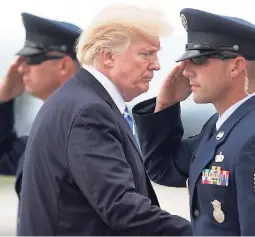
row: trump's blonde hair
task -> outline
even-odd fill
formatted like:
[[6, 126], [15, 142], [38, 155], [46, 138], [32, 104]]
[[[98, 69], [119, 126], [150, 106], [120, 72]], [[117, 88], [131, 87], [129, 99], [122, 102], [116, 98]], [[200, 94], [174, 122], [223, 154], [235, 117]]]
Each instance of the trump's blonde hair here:
[[162, 18], [163, 16], [162, 12], [150, 8], [145, 9], [130, 5], [122, 4], [115, 4], [104, 9], [97, 15], [88, 28], [84, 30], [79, 38], [76, 46], [77, 58], [81, 65], [84, 64], [93, 65], [97, 54], [103, 51], [114, 52], [126, 49], [134, 37], [138, 35], [146, 37], [154, 36], [155, 37], [163, 37], [169, 35], [172, 29], [172, 26]]

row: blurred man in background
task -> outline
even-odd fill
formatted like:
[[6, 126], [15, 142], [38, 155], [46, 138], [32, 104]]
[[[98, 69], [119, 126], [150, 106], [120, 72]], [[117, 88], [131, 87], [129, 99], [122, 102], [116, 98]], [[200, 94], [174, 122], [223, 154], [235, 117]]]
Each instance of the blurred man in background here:
[[19, 197], [21, 185], [23, 166], [23, 156], [28, 136], [18, 137], [14, 129], [15, 120], [14, 117], [14, 104], [15, 98], [23, 94], [25, 90], [31, 95], [44, 101], [69, 78], [76, 73], [79, 68], [79, 64], [74, 51], [75, 43], [81, 32], [80, 28], [70, 23], [51, 20], [26, 13], [22, 13], [22, 18], [26, 33], [26, 37], [24, 46], [17, 54], [19, 56], [12, 66], [11, 65], [5, 78], [0, 84], [0, 174], [7, 175], [16, 175], [16, 191]]

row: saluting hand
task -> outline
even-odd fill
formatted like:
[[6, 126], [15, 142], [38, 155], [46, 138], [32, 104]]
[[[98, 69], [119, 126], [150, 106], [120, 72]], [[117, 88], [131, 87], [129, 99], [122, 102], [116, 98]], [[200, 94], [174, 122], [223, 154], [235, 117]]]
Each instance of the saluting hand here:
[[23, 61], [24, 60], [20, 57], [18, 57], [15, 62], [11, 65], [3, 81], [0, 82], [0, 102], [6, 102], [10, 100], [15, 97], [22, 95], [24, 91], [24, 84], [22, 78], [22, 74], [19, 73], [18, 70], [19, 67]]
[[191, 93], [191, 89], [189, 81], [189, 79], [183, 75], [183, 72], [186, 66], [187, 62], [184, 61], [178, 65], [175, 66], [164, 81], [160, 89], [159, 94], [157, 97], [156, 102], [155, 112], [157, 112], [166, 108], [178, 102], [185, 100]]

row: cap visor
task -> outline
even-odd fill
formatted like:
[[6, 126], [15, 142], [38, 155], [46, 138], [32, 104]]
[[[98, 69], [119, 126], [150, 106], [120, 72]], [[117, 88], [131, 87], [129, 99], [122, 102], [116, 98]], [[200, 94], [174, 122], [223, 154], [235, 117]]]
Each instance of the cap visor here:
[[22, 56], [31, 56], [43, 53], [43, 51], [39, 49], [33, 48], [25, 47], [23, 48], [19, 51], [15, 54], [17, 55]]
[[187, 51], [178, 59], [175, 61], [178, 62], [182, 61], [192, 58], [197, 57], [203, 55], [203, 53], [202, 53], [198, 50], [189, 50]]
[[221, 52], [220, 51], [214, 50], [206, 51], [202, 52], [198, 50], [187, 50], [180, 58], [175, 61], [178, 62], [193, 58], [194, 58], [205, 55], [209, 55], [217, 53]]

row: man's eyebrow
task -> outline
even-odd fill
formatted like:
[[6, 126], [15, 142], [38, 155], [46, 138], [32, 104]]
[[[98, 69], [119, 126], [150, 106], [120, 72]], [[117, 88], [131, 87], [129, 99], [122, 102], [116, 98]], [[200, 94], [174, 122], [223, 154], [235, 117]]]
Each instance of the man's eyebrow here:
[[159, 51], [163, 48], [162, 47], [156, 48], [158, 47], [154, 47], [152, 48], [142, 48], [139, 50], [146, 50], [144, 51], [154, 52]]

